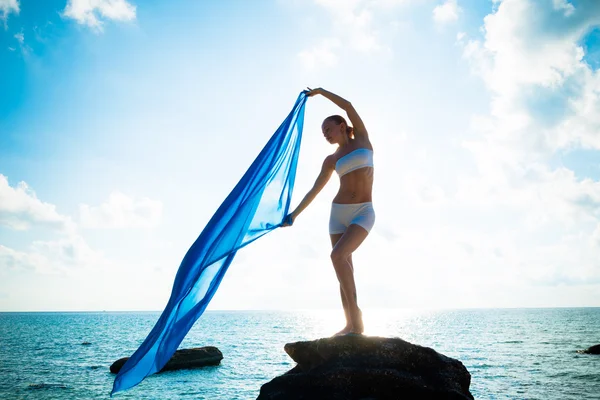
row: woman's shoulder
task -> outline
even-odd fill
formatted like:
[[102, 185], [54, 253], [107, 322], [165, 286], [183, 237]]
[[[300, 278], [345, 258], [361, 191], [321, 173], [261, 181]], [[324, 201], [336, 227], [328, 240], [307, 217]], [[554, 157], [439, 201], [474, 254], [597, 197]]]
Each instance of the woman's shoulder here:
[[336, 150], [337, 151], [325, 157], [325, 159], [323, 163], [323, 165], [329, 169], [334, 169], [338, 158], [337, 153], [339, 152]]
[[354, 149], [365, 148], [370, 150], [373, 151], [373, 147], [369, 139], [367, 138], [365, 139], [354, 139], [354, 145], [353, 147]]

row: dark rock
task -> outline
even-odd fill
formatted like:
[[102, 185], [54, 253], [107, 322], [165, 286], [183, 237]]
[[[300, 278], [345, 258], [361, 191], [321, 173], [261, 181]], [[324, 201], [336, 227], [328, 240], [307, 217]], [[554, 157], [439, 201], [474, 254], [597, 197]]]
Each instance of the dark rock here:
[[600, 354], [600, 344], [596, 345], [595, 345], [585, 350], [579, 350], [578, 353], [585, 354], [593, 354], [597, 355]]
[[62, 384], [42, 383], [37, 383], [39, 384], [31, 384], [27, 387], [32, 390], [45, 389], [68, 389], [70, 388], [66, 385]]
[[430, 348], [415, 345], [398, 338], [371, 337], [355, 335], [321, 339], [313, 341], [289, 343], [283, 348], [291, 358], [298, 363], [296, 367], [262, 386], [257, 400], [293, 400], [308, 399], [349, 400], [418, 399], [473, 400], [469, 390], [471, 375], [460, 361], [447, 357]]
[[[221, 351], [218, 348], [211, 346], [196, 348], [177, 350], [168, 362], [159, 372], [174, 370], [196, 368], [200, 367], [218, 365], [223, 358]], [[114, 362], [110, 367], [110, 371], [113, 373], [118, 373], [129, 357], [125, 357]]]
[[81, 345], [90, 345], [93, 343], [89, 342], [85, 341], [86, 342], [82, 342]]

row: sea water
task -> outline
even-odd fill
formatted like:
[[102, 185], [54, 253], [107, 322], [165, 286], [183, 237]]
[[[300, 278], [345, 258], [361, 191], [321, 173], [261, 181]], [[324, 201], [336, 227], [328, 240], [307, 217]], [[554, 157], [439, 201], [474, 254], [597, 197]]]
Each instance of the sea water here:
[[[562, 308], [558, 309], [483, 309], [461, 310], [363, 310], [367, 335], [397, 337], [424, 346], [461, 361], [472, 375], [470, 391], [476, 399], [600, 399], [600, 356], [579, 354], [575, 351], [600, 343], [600, 308]], [[159, 312], [96, 312], [92, 313], [0, 313], [0, 399], [108, 399], [115, 376], [108, 371], [111, 363], [134, 352], [158, 319]], [[180, 348], [215, 346], [222, 351], [224, 358], [219, 366], [162, 373], [148, 377], [141, 384], [113, 397], [127, 399], [256, 399], [261, 385], [292, 368], [295, 364], [282, 349], [285, 343], [327, 337], [344, 326], [342, 309], [329, 311], [208, 311], [200, 318], [186, 337]]]

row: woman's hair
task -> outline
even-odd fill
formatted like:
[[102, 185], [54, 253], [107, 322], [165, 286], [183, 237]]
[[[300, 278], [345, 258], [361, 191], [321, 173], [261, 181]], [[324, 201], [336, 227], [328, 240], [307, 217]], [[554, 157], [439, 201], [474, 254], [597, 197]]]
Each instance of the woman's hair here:
[[342, 116], [338, 115], [331, 115], [324, 120], [324, 122], [328, 121], [332, 121], [339, 125], [343, 122], [346, 126], [346, 131], [347, 135], [351, 138], [354, 138], [354, 132], [353, 127], [349, 126], [348, 125], [346, 121]]

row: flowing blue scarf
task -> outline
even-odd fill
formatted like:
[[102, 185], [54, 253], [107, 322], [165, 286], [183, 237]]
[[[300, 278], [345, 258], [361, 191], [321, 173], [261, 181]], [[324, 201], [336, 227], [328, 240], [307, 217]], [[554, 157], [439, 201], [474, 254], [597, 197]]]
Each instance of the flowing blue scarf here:
[[294, 184], [303, 127], [305, 105], [307, 98], [305, 92], [301, 92], [292, 110], [268, 142], [232, 191], [223, 202], [184, 257], [176, 275], [171, 295], [165, 309], [154, 327], [141, 345], [128, 360], [115, 378], [111, 395], [139, 384], [145, 377], [161, 370], [171, 357], [187, 333], [202, 314], [215, 293], [236, 253], [241, 248], [281, 225], [288, 214]]

